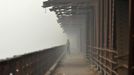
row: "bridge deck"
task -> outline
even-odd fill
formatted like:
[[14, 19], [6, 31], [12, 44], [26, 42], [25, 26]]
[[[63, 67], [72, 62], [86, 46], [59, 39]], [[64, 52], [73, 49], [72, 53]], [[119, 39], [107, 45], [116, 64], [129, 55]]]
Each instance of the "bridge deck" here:
[[61, 62], [55, 72], [54, 75], [97, 75], [97, 73], [92, 70], [94, 69], [89, 68], [88, 62], [87, 64], [85, 57], [84, 59], [84, 55], [83, 57], [82, 54], [78, 53], [79, 54], [74, 54], [66, 55], [66, 56]]

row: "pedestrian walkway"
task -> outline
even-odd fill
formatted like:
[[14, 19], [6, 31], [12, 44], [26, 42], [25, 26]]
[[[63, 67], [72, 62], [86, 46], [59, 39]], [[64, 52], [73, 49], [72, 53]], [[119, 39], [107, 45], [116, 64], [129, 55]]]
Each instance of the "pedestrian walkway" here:
[[93, 70], [92, 71], [90, 67], [89, 69], [89, 66], [86, 60], [87, 59], [83, 57], [85, 56], [81, 56], [83, 55], [79, 53], [75, 54], [66, 55], [66, 56], [61, 62], [57, 68], [54, 74], [52, 75], [97, 75]]

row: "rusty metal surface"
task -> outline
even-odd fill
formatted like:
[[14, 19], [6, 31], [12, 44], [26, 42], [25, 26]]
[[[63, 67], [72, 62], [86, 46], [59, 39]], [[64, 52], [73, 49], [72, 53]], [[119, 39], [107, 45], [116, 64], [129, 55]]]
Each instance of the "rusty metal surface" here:
[[[89, 32], [87, 32], [89, 36], [86, 38], [90, 38], [87, 40], [89, 41], [88, 46], [87, 56], [91, 63], [91, 64], [96, 65], [97, 69], [101, 71], [103, 75], [118, 75], [118, 73], [114, 70], [114, 66], [117, 65], [117, 61], [113, 59], [115, 55], [116, 56], [117, 55], [117, 51], [115, 51], [113, 45], [113, 41], [114, 37], [113, 36], [114, 32], [113, 31], [114, 27], [113, 25], [114, 22], [113, 19], [114, 21], [113, 14], [114, 16], [113, 11], [114, 13], [113, 6], [114, 0], [108, 0], [110, 1], [104, 0], [100, 0], [99, 5], [99, 16], [100, 14], [99, 19], [100, 19], [99, 21], [99, 25], [97, 25], [94, 23], [92, 23], [88, 24], [88, 28]], [[88, 17], [91, 17], [93, 15], [97, 15], [93, 13]], [[94, 19], [92, 18], [90, 19], [88, 20], [92, 21], [91, 19]], [[93, 16], [94, 18], [96, 17], [94, 16]], [[94, 20], [95, 22], [95, 19]]]
[[99, 17], [99, 25], [92, 23], [92, 19], [96, 20], [92, 17], [96, 17], [95, 16], [97, 14], [91, 13], [90, 12], [91, 16], [90, 15], [88, 21], [90, 21], [91, 22], [86, 25], [88, 26], [87, 29], [88, 30], [87, 33], [88, 37], [87, 38], [88, 43], [86, 44], [88, 45], [87, 50], [87, 57], [89, 60], [91, 64], [96, 65], [96, 68], [101, 71], [103, 75], [128, 75], [128, 65], [129, 47], [128, 49], [129, 43], [129, 32], [128, 15], [129, 10], [128, 5], [128, 0], [100, 0], [99, 5], [99, 16], [97, 16], [98, 19]]
[[46, 49], [41, 51], [28, 54], [20, 56], [21, 57], [18, 57], [6, 60], [0, 62], [0, 75], [44, 75], [47, 70], [51, 67], [62, 53], [64, 50], [65, 46], [57, 46], [59, 47], [49, 48], [51, 49]]
[[131, 13], [130, 11], [130, 18], [129, 16], [130, 20], [130, 28], [131, 26], [130, 33], [130, 51], [129, 64], [129, 75], [134, 75], [134, 0], [130, 0], [130, 9]]

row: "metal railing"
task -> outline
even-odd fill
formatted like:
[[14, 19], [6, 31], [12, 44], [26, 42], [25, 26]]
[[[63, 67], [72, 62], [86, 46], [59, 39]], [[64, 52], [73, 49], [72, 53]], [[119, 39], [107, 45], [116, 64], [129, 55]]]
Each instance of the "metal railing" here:
[[[96, 65], [97, 68], [101, 70], [103, 71], [101, 72], [106, 72], [102, 74], [104, 74], [107, 73], [105, 74], [111, 75], [111, 73], [115, 75], [119, 75], [118, 74], [113, 67], [113, 65], [117, 65], [118, 64], [117, 61], [114, 61], [113, 57], [118, 55], [118, 53], [116, 51], [108, 49], [98, 48], [89, 46], [88, 45], [89, 49], [88, 55], [91, 55], [87, 57], [91, 57], [89, 59], [91, 63], [92, 61], [92, 64]], [[104, 55], [108, 54], [107, 55], [107, 56]]]
[[58, 46], [56, 47], [47, 49], [36, 52], [31, 53], [27, 54], [17, 57], [1, 61], [0, 64], [0, 75], [44, 75], [49, 69], [56, 61], [59, 57], [64, 51], [65, 50], [65, 46]]

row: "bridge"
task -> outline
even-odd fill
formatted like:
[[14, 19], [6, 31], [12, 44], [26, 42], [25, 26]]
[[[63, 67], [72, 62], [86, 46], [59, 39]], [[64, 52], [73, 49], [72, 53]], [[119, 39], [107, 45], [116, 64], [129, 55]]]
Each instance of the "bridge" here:
[[[70, 48], [68, 48], [68, 45], [64, 45], [31, 53], [9, 59], [3, 60], [0, 61], [0, 75], [134, 75], [134, 41], [134, 27], [133, 22], [134, 24], [133, 17], [134, 10], [133, 0], [50, 0], [43, 2], [43, 8], [49, 8], [51, 12], [55, 12], [56, 15], [58, 19], [57, 21], [61, 26], [69, 39], [70, 43]], [[70, 53], [69, 51], [68, 49], [70, 49]]]

